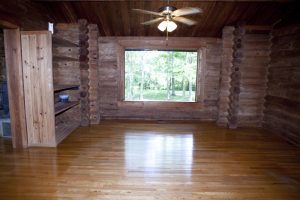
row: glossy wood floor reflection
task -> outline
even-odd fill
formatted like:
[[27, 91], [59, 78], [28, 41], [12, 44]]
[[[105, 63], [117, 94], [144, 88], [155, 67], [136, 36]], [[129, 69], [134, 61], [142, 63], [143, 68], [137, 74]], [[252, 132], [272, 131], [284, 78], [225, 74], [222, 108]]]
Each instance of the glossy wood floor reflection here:
[[102, 124], [85, 128], [79, 128], [74, 132], [57, 148], [32, 148], [21, 151], [13, 151], [9, 141], [0, 139], [0, 199], [74, 199], [151, 200], [159, 200], [232, 199], [242, 200], [251, 199], [283, 200], [294, 199], [300, 200], [300, 149], [290, 145], [273, 135], [261, 129], [244, 129], [230, 130], [216, 126], [212, 123], [188, 123], [120, 122], [103, 122]]

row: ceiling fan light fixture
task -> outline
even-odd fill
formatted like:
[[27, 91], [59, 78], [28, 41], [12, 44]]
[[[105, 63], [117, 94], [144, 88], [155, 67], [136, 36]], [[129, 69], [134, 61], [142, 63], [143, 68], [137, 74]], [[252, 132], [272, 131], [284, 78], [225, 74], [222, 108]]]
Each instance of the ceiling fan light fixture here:
[[175, 23], [172, 21], [164, 20], [166, 21], [162, 21], [158, 26], [158, 29], [163, 32], [166, 30], [169, 32], [173, 32], [177, 27], [176, 23]]
[[168, 21], [167, 27], [167, 31], [169, 32], [173, 32], [177, 27], [176, 23], [175, 23], [172, 21]]
[[168, 23], [167, 21], [163, 21], [158, 25], [158, 29], [163, 32], [166, 30]]

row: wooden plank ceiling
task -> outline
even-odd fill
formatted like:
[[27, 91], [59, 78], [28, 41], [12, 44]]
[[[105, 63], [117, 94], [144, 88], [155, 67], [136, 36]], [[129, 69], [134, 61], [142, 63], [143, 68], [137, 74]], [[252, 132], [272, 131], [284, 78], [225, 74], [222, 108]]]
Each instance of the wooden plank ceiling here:
[[[197, 25], [190, 27], [178, 23], [178, 28], [170, 36], [187, 37], [220, 37], [222, 28], [227, 25], [234, 25], [240, 21], [244, 21], [248, 25], [272, 25], [280, 20], [282, 23], [299, 20], [299, 3], [295, 2], [271, 2], [265, 1], [261, 2], [229, 1], [192, 1], [174, 0], [169, 3], [177, 8], [188, 7], [198, 7], [203, 9], [203, 14], [189, 16], [190, 18], [198, 21]], [[159, 1], [123, 0], [121, 1], [67, 1], [61, 2], [55, 1], [39, 1], [48, 11], [49, 16], [53, 22], [68, 22], [66, 23], [76, 22], [81, 18], [85, 18], [91, 23], [98, 24], [101, 36], [163, 36], [164, 34], [157, 29], [157, 25], [144, 26], [139, 23], [152, 19], [153, 16], [131, 12], [133, 8], [137, 8], [155, 11], [160, 7], [166, 4], [168, 1]]]
[[[36, 10], [41, 11], [33, 16], [37, 16], [41, 14], [51, 21], [57, 23], [61, 22], [66, 23], [76, 22], [82, 18], [87, 19], [90, 23], [94, 23], [98, 25], [102, 36], [163, 36], [164, 34], [157, 29], [157, 24], [149, 26], [144, 26], [139, 23], [152, 19], [153, 16], [132, 12], [132, 8], [137, 8], [155, 11], [160, 7], [168, 3], [167, 1], [159, 0], [155, 1], [145, 0], [102, 0], [82, 1], [70, 0], [66, 1], [46, 0], [36, 0], [32, 1], [28, 0], [22, 1], [10, 0], [19, 4], [27, 4], [31, 6], [27, 15], [33, 15], [33, 4]], [[300, 17], [298, 13], [300, 7], [298, 1], [287, 1], [279, 0], [274, 2], [265, 0], [263, 1], [252, 1], [242, 0], [236, 1], [228, 0], [224, 1], [216, 0], [217, 1], [209, 0], [191, 0], [187, 1], [183, 0], [171, 0], [170, 4], [178, 8], [187, 7], [198, 7], [203, 9], [203, 14], [188, 17], [198, 21], [197, 25], [190, 27], [178, 23], [178, 28], [170, 36], [187, 37], [220, 37], [222, 28], [227, 25], [235, 25], [238, 21], [243, 21], [247, 24], [252, 25], [271, 25], [279, 21], [281, 24], [289, 22], [299, 22]], [[5, 6], [0, 4], [0, 8], [6, 12]], [[15, 13], [12, 9], [8, 9]]]

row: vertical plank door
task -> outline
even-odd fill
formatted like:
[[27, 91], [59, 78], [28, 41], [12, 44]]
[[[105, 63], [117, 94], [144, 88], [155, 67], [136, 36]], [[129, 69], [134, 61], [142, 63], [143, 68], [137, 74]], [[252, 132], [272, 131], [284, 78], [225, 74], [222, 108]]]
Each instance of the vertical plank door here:
[[27, 31], [21, 33], [22, 53], [24, 87], [26, 118], [27, 122], [28, 140], [28, 146], [47, 146], [52, 147], [56, 146], [55, 133], [54, 104], [53, 85], [52, 62], [52, 42], [51, 33], [47, 31]]
[[21, 52], [20, 29], [5, 29], [4, 32], [5, 54], [5, 59], [7, 67], [7, 71], [9, 98], [9, 106], [11, 121], [11, 127], [13, 147], [16, 148], [27, 148], [27, 135], [26, 122], [24, 101], [23, 80], [23, 76], [21, 56]]

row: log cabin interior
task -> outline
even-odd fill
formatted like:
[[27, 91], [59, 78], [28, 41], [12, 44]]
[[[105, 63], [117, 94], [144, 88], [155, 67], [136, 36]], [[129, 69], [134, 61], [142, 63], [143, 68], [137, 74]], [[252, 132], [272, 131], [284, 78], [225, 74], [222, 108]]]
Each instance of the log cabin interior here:
[[161, 200], [232, 199], [270, 199], [275, 200], [300, 199], [300, 5], [298, 1], [284, 0], [169, 0], [96, 0], [88, 1], [70, 0], [66, 1], [48, 0], [12, 0], [0, 2], [0, 79], [1, 83], [0, 192], [0, 199], [129, 199]]

